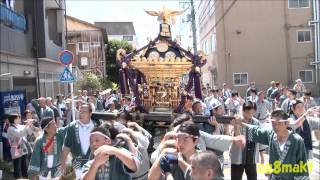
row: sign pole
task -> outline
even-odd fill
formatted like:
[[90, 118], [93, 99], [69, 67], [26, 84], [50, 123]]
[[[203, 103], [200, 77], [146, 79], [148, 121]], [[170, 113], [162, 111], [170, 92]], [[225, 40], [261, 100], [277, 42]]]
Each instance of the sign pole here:
[[[70, 90], [72, 102], [72, 120], [75, 121], [75, 108], [74, 95], [73, 82], [71, 82], [70, 85]], [[71, 74], [72, 72], [72, 64], [70, 64], [69, 67]]]
[[75, 108], [73, 83], [75, 80], [74, 76], [72, 74], [72, 64], [74, 59], [74, 55], [71, 51], [65, 50], [63, 50], [59, 55], [59, 59], [61, 63], [61, 64], [65, 65], [65, 67], [64, 71], [61, 75], [60, 80], [60, 82], [69, 83], [70, 83], [70, 90], [72, 102], [72, 120], [75, 121]]

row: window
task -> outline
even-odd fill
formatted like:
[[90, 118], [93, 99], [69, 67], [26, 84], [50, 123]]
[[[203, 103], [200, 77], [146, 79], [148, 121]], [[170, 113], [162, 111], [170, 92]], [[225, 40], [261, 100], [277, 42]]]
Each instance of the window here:
[[89, 52], [89, 42], [79, 42], [78, 45], [78, 52]]
[[308, 8], [311, 6], [309, 5], [310, 1], [308, 0], [288, 0], [288, 6], [290, 9], [301, 8]]
[[210, 47], [210, 37], [209, 39], [205, 41], [205, 53], [208, 54], [210, 53], [210, 49], [209, 51]]
[[302, 70], [300, 71], [299, 72], [299, 77], [302, 81], [303, 82], [308, 83], [312, 83], [313, 81], [313, 70]]
[[86, 57], [81, 57], [80, 61], [80, 65], [83, 66], [88, 66], [88, 58]]
[[59, 73], [49, 72], [39, 72], [40, 82], [40, 95], [46, 97], [48, 96], [53, 97], [60, 92], [60, 88], [58, 91], [57, 88], [58, 84], [60, 85], [61, 83], [59, 82], [60, 76], [60, 74]]
[[10, 90], [10, 80], [8, 79], [4, 79], [0, 78], [0, 84], [1, 90], [5, 91]]
[[205, 41], [202, 45], [202, 50], [205, 54], [206, 53], [205, 50]]
[[209, 8], [208, 6], [209, 10], [209, 15], [212, 16], [214, 12], [214, 7], [213, 9], [214, 5], [214, 0], [209, 0], [209, 6], [208, 4]]
[[203, 45], [203, 50], [205, 54], [208, 54], [208, 40], [205, 40], [204, 44]]
[[297, 42], [300, 43], [311, 42], [311, 30], [297, 30]]
[[233, 75], [234, 85], [238, 86], [247, 85], [248, 83], [248, 73], [234, 73]]
[[[209, 13], [214, 13], [212, 12], [208, 12], [210, 11], [209, 8], [209, 3], [208, 6], [203, 7], [203, 8], [199, 15], [199, 25], [203, 25], [201, 24], [205, 22], [205, 19], [207, 22], [207, 17]], [[211, 0], [210, 0], [211, 1], [213, 1]], [[212, 5], [214, 4], [211, 2], [213, 4]]]
[[123, 36], [123, 40], [128, 41], [133, 41], [133, 36]]
[[211, 51], [214, 52], [216, 51], [216, 34], [212, 34], [211, 47]]

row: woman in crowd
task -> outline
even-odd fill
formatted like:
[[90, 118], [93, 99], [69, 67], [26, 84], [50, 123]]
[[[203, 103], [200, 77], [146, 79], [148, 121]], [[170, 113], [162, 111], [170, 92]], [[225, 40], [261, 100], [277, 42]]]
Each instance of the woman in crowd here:
[[21, 125], [21, 120], [18, 114], [16, 112], [15, 114], [11, 114], [8, 118], [10, 125], [7, 132], [8, 134], [8, 138], [11, 148], [11, 156], [13, 160], [14, 170], [14, 177], [17, 179], [23, 177], [23, 178], [27, 178], [28, 177], [27, 170], [27, 157], [29, 153], [32, 153], [32, 149], [31, 146], [26, 139], [27, 135], [32, 133], [33, 126], [31, 120], [26, 120], [25, 125]]
[[303, 96], [303, 93], [306, 89], [304, 85], [305, 84], [303, 84], [301, 79], [299, 79], [295, 80], [296, 83], [293, 87], [293, 88], [297, 93], [297, 97], [299, 98]]
[[31, 110], [26, 110], [24, 113], [24, 121], [31, 121], [36, 131], [34, 131], [30, 134], [27, 135], [27, 141], [33, 146], [35, 141], [39, 134], [38, 133], [38, 128], [35, 128], [39, 126], [39, 124], [38, 120], [33, 117], [33, 114]]

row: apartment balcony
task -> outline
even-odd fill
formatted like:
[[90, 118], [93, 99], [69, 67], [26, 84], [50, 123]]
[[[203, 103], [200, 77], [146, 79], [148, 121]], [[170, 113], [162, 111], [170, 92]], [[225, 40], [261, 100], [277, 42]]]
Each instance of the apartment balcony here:
[[13, 55], [17, 55], [21, 56], [32, 57], [32, 51], [30, 50], [32, 46], [32, 32], [28, 31], [27, 28], [26, 17], [20, 14], [13, 10], [8, 8], [3, 4], [0, 3], [0, 49], [1, 53], [5, 53]]
[[27, 25], [26, 18], [25, 16], [18, 13], [13, 10], [8, 8], [3, 4], [0, 3], [0, 20], [1, 24], [2, 24], [13, 29], [24, 32], [25, 30], [26, 32]]

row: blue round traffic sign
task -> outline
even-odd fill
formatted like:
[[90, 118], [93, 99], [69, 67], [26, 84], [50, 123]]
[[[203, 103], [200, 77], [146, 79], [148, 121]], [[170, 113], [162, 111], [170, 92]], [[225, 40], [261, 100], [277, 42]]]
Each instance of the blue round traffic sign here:
[[67, 65], [71, 64], [73, 62], [74, 56], [72, 52], [67, 50], [65, 50], [61, 52], [59, 56], [59, 59], [62, 64]]

